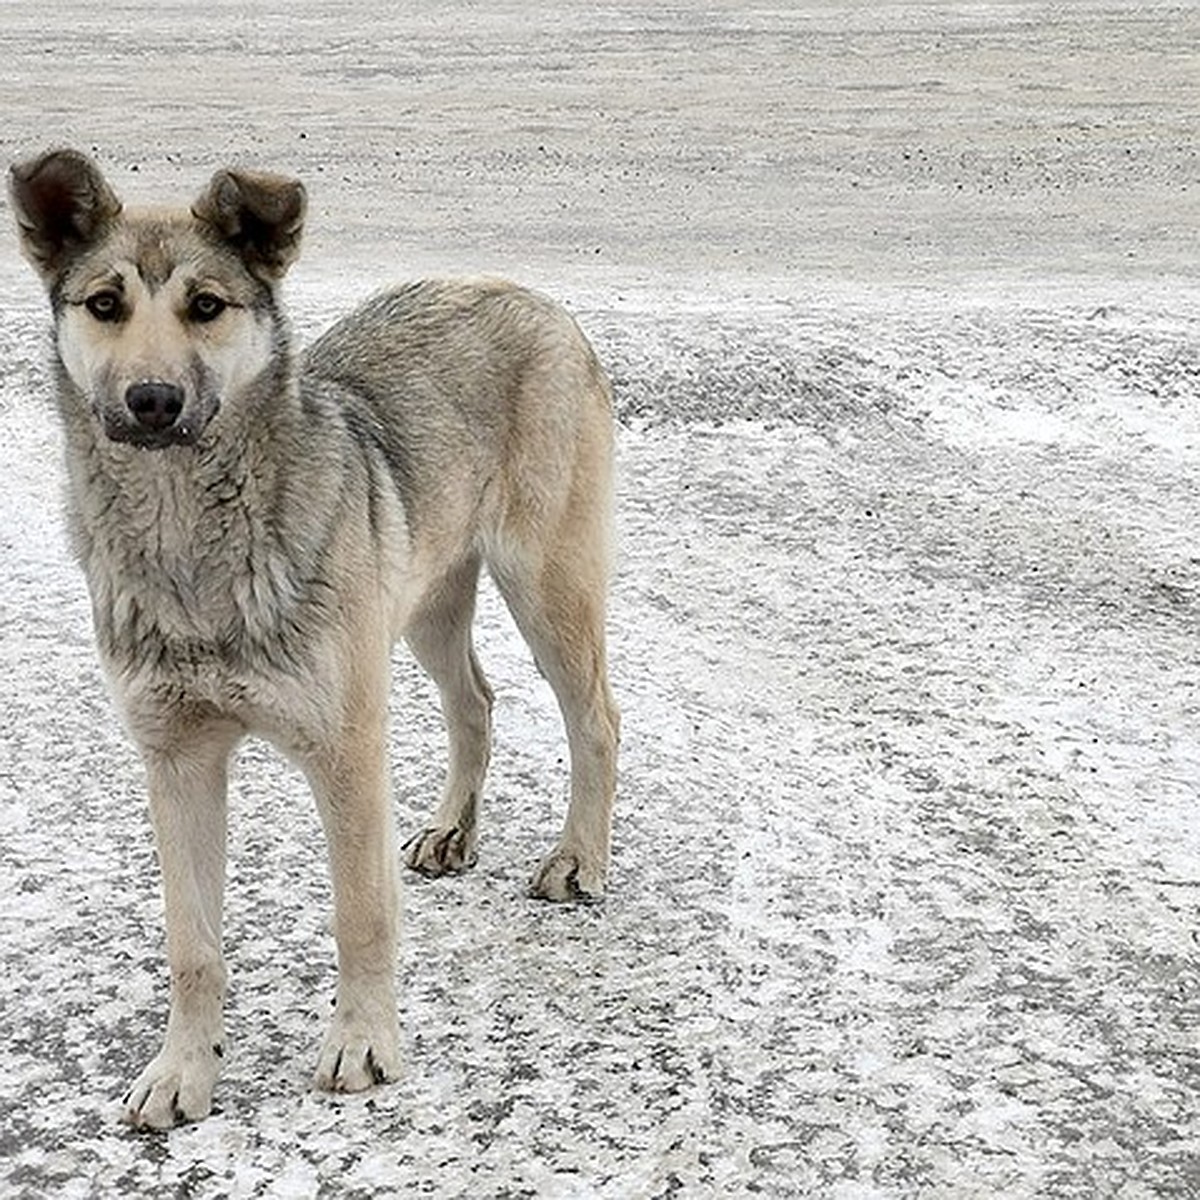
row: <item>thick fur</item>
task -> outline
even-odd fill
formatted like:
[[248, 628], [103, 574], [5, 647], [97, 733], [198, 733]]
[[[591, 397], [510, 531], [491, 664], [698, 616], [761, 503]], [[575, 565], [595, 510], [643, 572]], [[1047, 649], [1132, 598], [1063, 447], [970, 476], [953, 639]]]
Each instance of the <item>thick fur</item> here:
[[376, 297], [331, 328], [298, 361], [291, 348], [276, 288], [298, 251], [306, 200], [300, 183], [280, 177], [220, 171], [189, 211], [127, 213], [92, 161], [73, 151], [54, 151], [11, 169], [10, 191], [25, 253], [44, 279], [55, 319], [55, 392], [65, 434], [70, 531], [90, 589], [98, 648], [119, 707], [145, 764], [166, 904], [171, 1003], [164, 1047], [136, 1080], [124, 1104], [131, 1124], [159, 1128], [208, 1114], [224, 1046], [222, 938], [227, 760], [245, 735], [264, 735], [301, 765], [313, 789], [329, 843], [339, 970], [337, 1002], [315, 1075], [319, 1088], [357, 1091], [400, 1071], [394, 978], [398, 916], [395, 848], [386, 751], [390, 644], [402, 636], [439, 686], [450, 742], [445, 791], [428, 827], [404, 846], [407, 865], [430, 875], [461, 871], [475, 862], [479, 802], [489, 755], [491, 693], [472, 648], [471, 625], [479, 570], [487, 566], [560, 702], [571, 753], [571, 795], [563, 834], [533, 878], [532, 894], [557, 901], [601, 896], [609, 857], [619, 720], [606, 678], [604, 624], [610, 545], [613, 434], [609, 385], [576, 324], [545, 298], [501, 281], [422, 282]]

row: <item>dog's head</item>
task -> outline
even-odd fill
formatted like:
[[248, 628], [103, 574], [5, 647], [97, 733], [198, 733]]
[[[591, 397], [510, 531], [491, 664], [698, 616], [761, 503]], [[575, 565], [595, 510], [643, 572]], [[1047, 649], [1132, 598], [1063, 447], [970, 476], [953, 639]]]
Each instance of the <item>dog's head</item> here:
[[300, 182], [272, 175], [223, 170], [216, 173], [189, 211], [127, 212], [94, 163], [78, 151], [56, 150], [11, 168], [10, 191], [23, 251], [44, 280], [56, 318], [57, 348], [63, 367], [112, 440], [149, 448], [195, 444], [223, 405], [235, 400], [271, 363], [279, 321], [274, 289], [299, 252], [306, 197]]

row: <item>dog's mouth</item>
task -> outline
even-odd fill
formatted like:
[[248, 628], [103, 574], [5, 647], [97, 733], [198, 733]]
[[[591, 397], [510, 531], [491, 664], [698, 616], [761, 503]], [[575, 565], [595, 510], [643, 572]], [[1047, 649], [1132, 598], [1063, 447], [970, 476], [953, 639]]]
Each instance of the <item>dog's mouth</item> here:
[[198, 440], [200, 431], [198, 425], [182, 422], [162, 430], [148, 430], [122, 421], [118, 422], [105, 420], [105, 435], [113, 442], [128, 444], [141, 449], [152, 450], [163, 449], [174, 446], [191, 446]]

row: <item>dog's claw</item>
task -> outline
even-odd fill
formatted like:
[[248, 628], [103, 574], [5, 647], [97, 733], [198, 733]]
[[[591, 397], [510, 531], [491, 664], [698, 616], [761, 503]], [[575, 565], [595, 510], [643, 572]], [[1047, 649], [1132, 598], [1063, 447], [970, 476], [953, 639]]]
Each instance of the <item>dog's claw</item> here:
[[377, 1063], [373, 1049], [368, 1048], [366, 1058], [366, 1064], [367, 1070], [372, 1078], [373, 1082], [377, 1085], [387, 1082], [388, 1078], [387, 1072], [381, 1065]]

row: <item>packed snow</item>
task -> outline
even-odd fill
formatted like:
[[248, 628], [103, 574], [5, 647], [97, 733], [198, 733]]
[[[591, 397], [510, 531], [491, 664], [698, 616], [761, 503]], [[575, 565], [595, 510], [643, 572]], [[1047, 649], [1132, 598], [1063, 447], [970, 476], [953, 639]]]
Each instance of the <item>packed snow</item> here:
[[[298, 173], [313, 182], [312, 238], [286, 292], [302, 340], [386, 279], [432, 270], [506, 271], [553, 293], [575, 312], [614, 377], [619, 427], [619, 556], [611, 606], [612, 678], [624, 718], [611, 893], [601, 907], [555, 908], [527, 900], [523, 889], [566, 804], [565, 747], [553, 698], [490, 587], [478, 617], [479, 654], [498, 697], [479, 866], [461, 880], [406, 879], [400, 988], [407, 1068], [403, 1081], [358, 1098], [314, 1094], [309, 1080], [336, 982], [321, 831], [301, 777], [261, 744], [246, 747], [235, 774], [226, 934], [232, 977], [228, 1052], [212, 1118], [162, 1136], [137, 1135], [119, 1123], [119, 1098], [162, 1035], [166, 981], [158, 878], [138, 762], [116, 719], [95, 659], [86, 591], [61, 532], [61, 445], [49, 396], [47, 309], [10, 233], [0, 254], [0, 952], [6, 1069], [0, 1082], [0, 1188], [7, 1196], [526, 1196], [1135, 1197], [1200, 1195], [1200, 857], [1197, 632], [1200, 627], [1200, 287], [1195, 282], [1194, 52], [1200, 20], [1189, 5], [908, 4], [679, 7], [455, 5], [384, 17], [380, 6], [146, 6], [5, 5], [5, 159], [64, 142], [95, 150], [122, 192], [185, 201], [226, 157]], [[445, 751], [434, 689], [401, 647], [394, 656], [393, 771], [400, 833], [418, 828], [438, 793]], [[384, 168], [390, 131], [403, 182]]]

